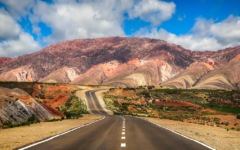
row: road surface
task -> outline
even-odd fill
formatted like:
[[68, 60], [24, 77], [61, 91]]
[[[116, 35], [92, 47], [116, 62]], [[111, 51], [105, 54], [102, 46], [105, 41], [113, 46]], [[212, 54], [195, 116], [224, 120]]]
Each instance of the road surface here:
[[129, 116], [112, 116], [107, 114], [102, 108], [95, 94], [96, 90], [91, 91], [87, 91], [86, 94], [87, 101], [92, 113], [101, 115], [105, 116], [105, 119], [85, 127], [81, 128], [69, 133], [62, 135], [51, 140], [28, 148], [28, 150], [209, 150], [209, 148], [183, 137], [165, 129], [159, 127], [145, 120]]

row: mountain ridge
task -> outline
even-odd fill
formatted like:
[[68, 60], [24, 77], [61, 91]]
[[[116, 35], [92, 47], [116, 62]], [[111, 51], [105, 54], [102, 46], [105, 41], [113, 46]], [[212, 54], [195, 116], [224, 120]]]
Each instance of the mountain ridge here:
[[[187, 74], [188, 68], [195, 63], [198, 63], [208, 68], [208, 72], [201, 73], [201, 69], [198, 69], [199, 73], [194, 79], [194, 86], [197, 85], [196, 81], [200, 81], [202, 77], [216, 69], [224, 67], [226, 65], [240, 53], [240, 46], [233, 48], [228, 48], [216, 51], [191, 51], [178, 45], [168, 43], [162, 40], [146, 38], [120, 37], [106, 37], [108, 38], [88, 39], [79, 39], [61, 42], [48, 46], [35, 53], [23, 55], [6, 61], [0, 65], [0, 81], [31, 81], [63, 83], [78, 84], [105, 84], [124, 86], [155, 85], [164, 85], [164, 82], [169, 82], [180, 74]], [[191, 86], [177, 86], [180, 88], [192, 88], [193, 83]], [[151, 64], [151, 65], [142, 69], [144, 64]], [[175, 87], [169, 84], [168, 84], [168, 87]], [[97, 76], [99, 72], [103, 75]], [[212, 68], [209, 71], [209, 66]], [[151, 70], [152, 67], [156, 69]], [[240, 87], [232, 86], [236, 88]]]

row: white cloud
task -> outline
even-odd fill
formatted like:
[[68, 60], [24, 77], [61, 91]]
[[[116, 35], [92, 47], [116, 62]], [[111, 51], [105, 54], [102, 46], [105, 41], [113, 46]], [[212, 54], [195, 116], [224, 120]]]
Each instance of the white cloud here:
[[143, 0], [133, 6], [133, 9], [129, 11], [129, 17], [132, 18], [136, 18], [138, 17], [143, 20], [147, 22], [151, 22], [152, 24], [156, 26], [161, 24], [163, 22], [170, 19], [175, 12], [176, 5], [172, 2], [166, 2], [155, 0]]
[[0, 40], [4, 40], [10, 38], [14, 38], [18, 37], [19, 34], [21, 30], [20, 26], [16, 23], [10, 15], [2, 8], [0, 8], [0, 21], [1, 19], [0, 24]]
[[32, 33], [36, 33], [37, 35], [41, 35], [41, 28], [36, 25], [33, 25], [32, 28]]
[[6, 5], [7, 7], [8, 12], [15, 18], [16, 18], [20, 19], [22, 15], [23, 16], [24, 16], [29, 13], [30, 10], [33, 6], [35, 2], [35, 0], [0, 0], [0, 2]]
[[228, 18], [223, 21], [212, 25], [209, 32], [220, 42], [224, 44], [228, 44], [232, 43], [231, 45], [235, 46], [240, 44], [240, 17], [235, 17], [231, 15]]
[[27, 15], [28, 15], [30, 20], [32, 24], [32, 33], [35, 33], [39, 36], [41, 36], [41, 29], [38, 25], [41, 21], [51, 28], [52, 33], [48, 36], [39, 38], [45, 43], [50, 44], [67, 40], [83, 38], [95, 38], [113, 36], [126, 36], [122, 26], [123, 21], [128, 18], [124, 17], [125, 13], [129, 14], [129, 19], [137, 18], [138, 17], [143, 20], [149, 22], [153, 25], [159, 25], [163, 22], [171, 18], [175, 11], [176, 5], [172, 2], [166, 2], [155, 0], [84, 0], [79, 1], [75, 0], [55, 0], [50, 3], [38, 0], [10, 0], [6, 1], [4, 0], [0, 0], [4, 4], [5, 4], [8, 11], [14, 18], [19, 20]]
[[[78, 3], [74, 1], [67, 1], [69, 2], [61, 1], [57, 1], [53, 4], [48, 4], [44, 2], [38, 2], [37, 6], [33, 10], [34, 15], [31, 16], [30, 19], [33, 23], [43, 22], [52, 29], [52, 34], [44, 38], [44, 42], [49, 43], [54, 43], [67, 40], [83, 38], [93, 38], [113, 36], [124, 36], [125, 34], [121, 26], [121, 24], [124, 19], [123, 14], [126, 10], [130, 8], [131, 4], [131, 0], [117, 1], [113, 1], [106, 0], [102, 1], [82, 1], [82, 3]], [[130, 4], [130, 6], [125, 4]]]
[[30, 34], [23, 32], [22, 31], [19, 35], [19, 39], [12, 39], [4, 41], [1, 43], [0, 44], [0, 56], [3, 57], [13, 57], [18, 56], [23, 54], [27, 54], [35, 52], [41, 48], [39, 44], [36, 42]]
[[214, 23], [214, 20], [210, 19], [211, 20], [207, 20], [203, 18], [198, 18], [192, 29], [191, 28], [192, 33], [180, 35], [176, 35], [165, 30], [161, 28], [161, 29], [157, 30], [156, 28], [152, 28], [151, 30], [144, 28], [135, 33], [135, 36], [140, 36], [160, 39], [165, 40], [168, 42], [180, 45], [187, 49], [194, 50], [204, 51], [206, 50], [215, 51], [221, 49], [223, 49], [229, 47], [234, 47], [240, 45], [240, 17], [235, 17], [231, 15], [229, 17], [221, 22], [218, 23]]
[[35, 52], [40, 49], [40, 46], [33, 38], [31, 34], [23, 32], [20, 25], [2, 8], [0, 8], [0, 21], [1, 19], [0, 26], [0, 41], [1, 39], [0, 46], [0, 57], [12, 57], [24, 54]]

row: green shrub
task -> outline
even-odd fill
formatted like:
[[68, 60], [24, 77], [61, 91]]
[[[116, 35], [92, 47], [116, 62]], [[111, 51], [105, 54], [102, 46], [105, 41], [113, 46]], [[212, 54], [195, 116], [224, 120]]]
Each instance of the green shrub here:
[[28, 118], [27, 122], [29, 122], [31, 124], [36, 123], [40, 123], [40, 120], [33, 114]]
[[235, 117], [238, 119], [240, 119], [240, 114], [239, 114]]

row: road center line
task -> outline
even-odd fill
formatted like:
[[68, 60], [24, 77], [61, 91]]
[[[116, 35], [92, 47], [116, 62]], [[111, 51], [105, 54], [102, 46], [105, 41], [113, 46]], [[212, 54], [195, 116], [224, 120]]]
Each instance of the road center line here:
[[125, 135], [125, 132], [122, 132], [123, 135]]
[[125, 137], [121, 137], [121, 139], [125, 139]]
[[121, 147], [126, 147], [126, 143], [121, 143]]

